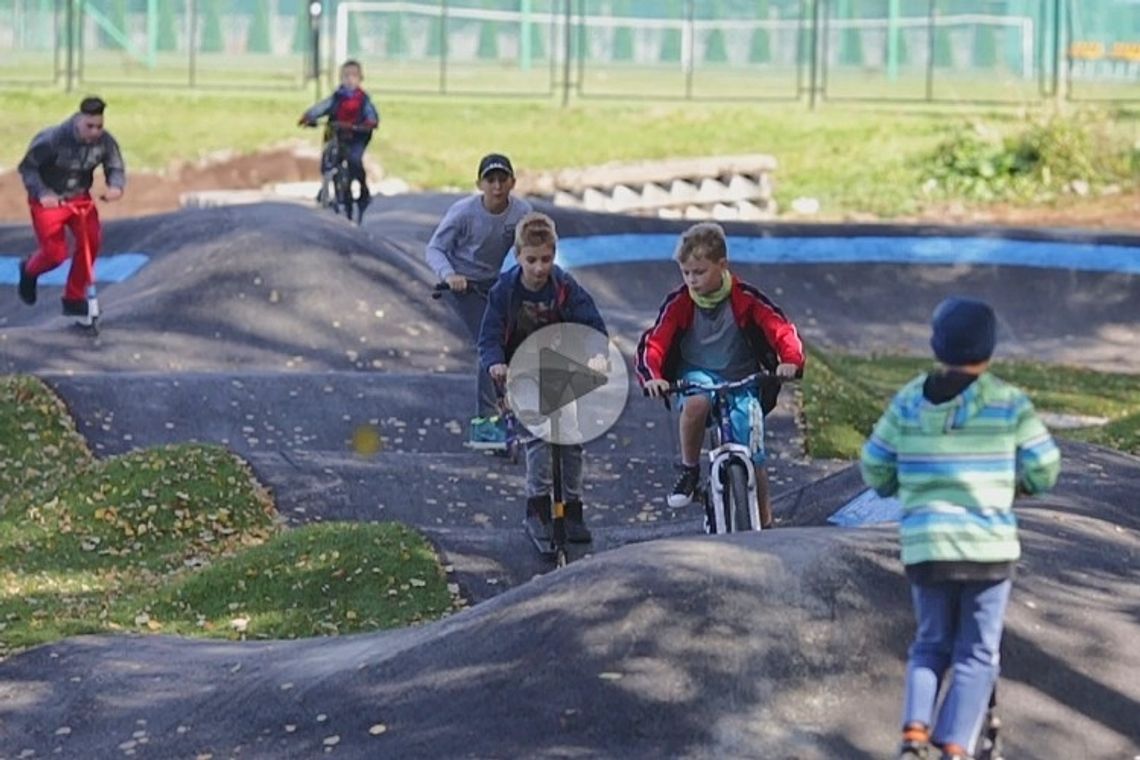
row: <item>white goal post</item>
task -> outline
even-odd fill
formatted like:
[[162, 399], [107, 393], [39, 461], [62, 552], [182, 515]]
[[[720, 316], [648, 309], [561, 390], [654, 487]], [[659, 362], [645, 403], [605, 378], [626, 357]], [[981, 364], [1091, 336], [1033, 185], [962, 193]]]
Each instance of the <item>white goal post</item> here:
[[[352, 14], [410, 15], [426, 19], [437, 18], [495, 22], [521, 25], [525, 23], [554, 26], [554, 39], [560, 46], [564, 37], [566, 17], [563, 11], [521, 12], [448, 6], [445, 12], [441, 3], [364, 0], [351, 0], [338, 3], [334, 27], [336, 61], [343, 61], [349, 57], [349, 19]], [[681, 69], [692, 69], [692, 36], [718, 30], [732, 30], [737, 34], [763, 29], [776, 33], [793, 34], [802, 28], [804, 22], [798, 18], [743, 19], [735, 18], [697, 20], [593, 15], [580, 16], [571, 14], [570, 22], [590, 30], [604, 30], [609, 33], [618, 28], [652, 31], [677, 30], [681, 36]], [[970, 13], [937, 15], [933, 21], [936, 29], [983, 25], [1016, 31], [1020, 43], [1021, 75], [1026, 78], [1034, 76], [1035, 22], [1033, 17]], [[824, 24], [829, 34], [851, 29], [876, 31], [885, 36], [892, 22], [885, 18], [826, 19]], [[929, 29], [930, 20], [926, 17], [902, 17], [895, 20], [895, 28], [903, 32]]]

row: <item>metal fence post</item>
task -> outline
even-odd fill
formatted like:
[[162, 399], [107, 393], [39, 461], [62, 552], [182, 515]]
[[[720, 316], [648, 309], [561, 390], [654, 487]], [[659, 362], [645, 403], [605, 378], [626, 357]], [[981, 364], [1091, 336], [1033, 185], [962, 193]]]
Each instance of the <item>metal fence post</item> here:
[[822, 0], [812, 0], [811, 58], [810, 63], [809, 102], [809, 109], [814, 110], [817, 104], [817, 97], [819, 70], [820, 34], [821, 24], [820, 12]]
[[68, 93], [72, 92], [74, 87], [75, 30], [75, 4], [76, 0], [66, 0], [66, 43], [67, 47], [66, 58], [65, 88]]
[[575, 90], [580, 98], [582, 94], [585, 75], [585, 65], [588, 49], [586, 18], [586, 7], [585, 0], [579, 0], [578, 7], [578, 15], [579, 21], [575, 46], [577, 61], [577, 76], [575, 84]]
[[[830, 64], [831, 44], [831, 0], [816, 0], [823, 4], [821, 27], [822, 41], [820, 47], [819, 80], [818, 84], [819, 98], [825, 100], [827, 96], [828, 81]], [[842, 39], [839, 48], [842, 52]]]
[[188, 83], [191, 88], [196, 87], [197, 47], [197, 0], [187, 0], [187, 19], [188, 73]]
[[927, 102], [933, 102], [936, 35], [936, 0], [929, 0], [928, 21], [928, 50], [926, 80], [925, 97]]
[[688, 34], [682, 34], [683, 39], [687, 38], [687, 45], [682, 55], [684, 74], [684, 85], [685, 99], [689, 101], [692, 97], [693, 81], [696, 48], [695, 41], [695, 0], [686, 0], [684, 23]]
[[562, 108], [568, 107], [570, 92], [571, 57], [572, 43], [572, 6], [573, 0], [564, 0], [564, 47]]
[[[1061, 78], [1060, 74], [1062, 65], [1067, 59], [1064, 53], [1062, 11], [1062, 6], [1065, 5], [1065, 10], [1068, 11], [1068, 5], [1059, 0], [1054, 0], [1053, 24], [1054, 60], [1052, 91], [1053, 97], [1059, 101], [1064, 97], [1061, 90]], [[1071, 97], [1071, 60], [1066, 67], [1066, 95]], [[1073, 27], [1070, 22], [1069, 29]], [[1067, 19], [1071, 22], [1071, 18]]]
[[447, 88], [448, 41], [447, 25], [448, 23], [448, 0], [441, 0], [440, 7], [440, 38], [439, 42], [440, 48], [439, 93], [445, 95]]
[[53, 84], [58, 84], [60, 79], [61, 71], [61, 39], [60, 28], [61, 0], [54, 0], [53, 7], [53, 24], [52, 29], [53, 33], [52, 37], [53, 51]]

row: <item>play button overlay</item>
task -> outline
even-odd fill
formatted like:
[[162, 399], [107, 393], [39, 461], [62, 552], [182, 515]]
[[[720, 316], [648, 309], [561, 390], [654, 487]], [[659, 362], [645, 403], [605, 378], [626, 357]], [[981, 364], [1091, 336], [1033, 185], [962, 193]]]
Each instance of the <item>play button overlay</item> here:
[[608, 381], [607, 375], [549, 348], [543, 347], [539, 349], [539, 377], [540, 415], [548, 416], [570, 403], [605, 385]]
[[549, 442], [564, 445], [582, 444], [602, 436], [615, 424], [626, 404], [629, 380], [624, 358], [607, 336], [589, 327], [571, 323], [560, 323], [545, 327], [528, 336], [515, 352], [510, 362], [506, 390], [508, 403], [521, 424], [532, 434]]

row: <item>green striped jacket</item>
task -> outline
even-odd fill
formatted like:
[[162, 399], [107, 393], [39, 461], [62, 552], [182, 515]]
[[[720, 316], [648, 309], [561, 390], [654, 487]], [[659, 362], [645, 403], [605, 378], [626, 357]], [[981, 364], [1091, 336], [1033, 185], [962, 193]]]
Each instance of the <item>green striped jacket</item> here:
[[861, 465], [864, 481], [882, 496], [897, 495], [904, 508], [900, 529], [904, 565], [926, 562], [999, 562], [1016, 560], [1021, 553], [1012, 503], [1017, 490], [1033, 494], [1047, 490], [1055, 484], [1060, 468], [1060, 452], [1023, 392], [985, 372], [955, 398], [937, 405], [923, 398], [924, 373], [898, 391], [862, 449]]

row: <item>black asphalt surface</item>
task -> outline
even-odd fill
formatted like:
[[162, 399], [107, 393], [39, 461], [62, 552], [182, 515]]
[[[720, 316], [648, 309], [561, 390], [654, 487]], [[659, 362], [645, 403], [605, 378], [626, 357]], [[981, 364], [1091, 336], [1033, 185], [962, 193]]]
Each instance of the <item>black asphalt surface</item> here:
[[[0, 662], [0, 758], [378, 757], [852, 758], [889, 756], [894, 743], [911, 615], [892, 530], [824, 528], [826, 517], [861, 490], [857, 475], [842, 463], [805, 460], [790, 388], [770, 420], [771, 467], [780, 530], [729, 539], [703, 538], [695, 511], [665, 508], [675, 446], [675, 416], [634, 394], [616, 428], [588, 447], [587, 514], [596, 538], [587, 558], [550, 574], [520, 532], [523, 468], [461, 447], [472, 395], [471, 354], [463, 326], [428, 296], [432, 278], [419, 259], [433, 224], [454, 196], [379, 200], [362, 230], [296, 206], [265, 205], [199, 210], [107, 225], [107, 250], [147, 251], [154, 261], [128, 282], [103, 287], [104, 331], [97, 339], [66, 327], [51, 288], [31, 310], [0, 293], [0, 370], [38, 373], [61, 394], [98, 456], [187, 439], [225, 444], [250, 461], [288, 521], [397, 519], [419, 527], [435, 543], [473, 607], [439, 622], [407, 630], [334, 639], [231, 644], [152, 637], [83, 637], [36, 649]], [[1140, 753], [1140, 649], [1134, 644], [1140, 615], [1139, 460], [1092, 447], [1068, 444], [1063, 480], [1055, 495], [1021, 505], [1025, 551], [1009, 616], [1002, 691], [1010, 758], [1130, 758]], [[1136, 371], [1137, 278], [1005, 268], [742, 266], [786, 310], [808, 339], [858, 350], [924, 350], [929, 310], [943, 294], [962, 288], [993, 300], [1002, 318], [1002, 345], [1052, 362], [1088, 358]], [[671, 263], [579, 270], [627, 354], [676, 277]], [[556, 211], [562, 235], [652, 223]], [[362, 424], [381, 433], [381, 452], [361, 458], [348, 443]], [[30, 248], [28, 229], [0, 227], [0, 251]]]

